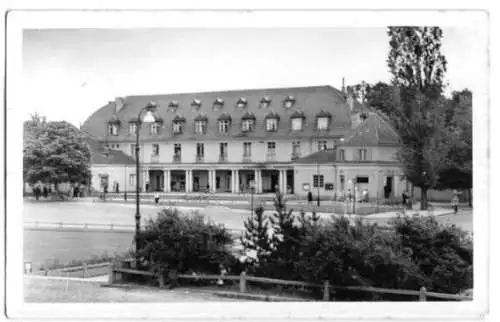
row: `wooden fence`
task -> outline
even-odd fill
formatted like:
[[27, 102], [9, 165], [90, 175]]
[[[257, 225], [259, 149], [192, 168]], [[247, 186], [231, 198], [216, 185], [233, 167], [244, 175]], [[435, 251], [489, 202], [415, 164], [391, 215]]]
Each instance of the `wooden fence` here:
[[[235, 275], [217, 275], [177, 274], [178, 279], [197, 280], [226, 280], [239, 281], [239, 293], [245, 293], [248, 291], [247, 282], [254, 282], [290, 286], [317, 288], [322, 289], [323, 297], [323, 301], [330, 301], [330, 296], [332, 291], [339, 290], [357, 291], [366, 292], [388, 294], [394, 294], [419, 297], [419, 301], [425, 301], [429, 298], [435, 298], [447, 300], [464, 301], [471, 301], [473, 297], [459, 295], [429, 292], [423, 287], [419, 290], [402, 290], [382, 288], [357, 286], [342, 286], [330, 285], [329, 281], [325, 281], [321, 284], [298, 281], [293, 281], [270, 278], [251, 276], [247, 275], [243, 271], [239, 276]], [[122, 275], [137, 275], [148, 276], [153, 278], [157, 276], [154, 272], [140, 271], [128, 268], [121, 268], [111, 267], [109, 282], [111, 284], [118, 282], [122, 279]], [[159, 287], [165, 286], [163, 273], [158, 276]]]

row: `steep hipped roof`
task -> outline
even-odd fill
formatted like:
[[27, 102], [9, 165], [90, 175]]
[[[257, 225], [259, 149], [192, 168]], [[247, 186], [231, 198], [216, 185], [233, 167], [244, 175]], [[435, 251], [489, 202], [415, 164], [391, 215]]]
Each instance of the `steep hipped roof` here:
[[87, 142], [90, 148], [91, 152], [91, 162], [94, 166], [114, 164], [127, 165], [134, 165], [136, 160], [129, 156], [122, 151], [116, 150], [108, 149], [104, 147], [93, 137], [89, 134], [83, 131], [87, 137]]
[[296, 164], [321, 164], [332, 163], [336, 161], [336, 151], [334, 150], [324, 150], [309, 155], [300, 159], [299, 159], [294, 162]]
[[[338, 90], [330, 86], [244, 90], [198, 93], [159, 95], [127, 96], [123, 100], [123, 106], [116, 115], [122, 122], [117, 136], [108, 136], [106, 140], [117, 142], [130, 140], [127, 123], [138, 114], [139, 109], [145, 106], [148, 102], [153, 101], [157, 103], [159, 116], [163, 118], [164, 122], [159, 135], [151, 137], [146, 126], [141, 127], [141, 140], [175, 139], [180, 140], [194, 138], [194, 119], [198, 114], [203, 113], [208, 116], [208, 124], [207, 133], [202, 137], [206, 140], [231, 137], [262, 138], [269, 136], [265, 128], [265, 117], [272, 110], [280, 115], [281, 121], [277, 132], [272, 134], [274, 138], [310, 137], [318, 133], [315, 128], [316, 115], [323, 110], [333, 114], [330, 130], [321, 132], [322, 136], [338, 137], [344, 135], [351, 126], [350, 111], [342, 93]], [[115, 113], [115, 104], [110, 103], [92, 114], [84, 123], [82, 127], [102, 141], [107, 135], [105, 124]], [[246, 113], [251, 113], [256, 116], [255, 132], [242, 133], [240, 125], [242, 117]], [[303, 110], [305, 118], [302, 131], [291, 131], [290, 117], [298, 109]], [[229, 113], [232, 119], [232, 124], [227, 135], [218, 133], [217, 119], [224, 113]], [[172, 130], [172, 120], [177, 113], [181, 113], [186, 119], [185, 127], [182, 135], [174, 136]], [[283, 108], [283, 101], [290, 96], [295, 99], [292, 108]], [[224, 102], [222, 108], [214, 109], [213, 104], [218, 98]], [[267, 96], [270, 103], [268, 107], [262, 109], [261, 100]], [[246, 101], [245, 108], [237, 107], [237, 103], [242, 98]], [[202, 104], [198, 109], [194, 109], [190, 104], [195, 100]], [[175, 111], [168, 107], [172, 101], [177, 101], [178, 105]]]
[[357, 127], [354, 129], [353, 134], [345, 138], [341, 145], [346, 146], [391, 146], [400, 145], [400, 139], [398, 135], [388, 122], [376, 113], [372, 112], [368, 114], [368, 118]]

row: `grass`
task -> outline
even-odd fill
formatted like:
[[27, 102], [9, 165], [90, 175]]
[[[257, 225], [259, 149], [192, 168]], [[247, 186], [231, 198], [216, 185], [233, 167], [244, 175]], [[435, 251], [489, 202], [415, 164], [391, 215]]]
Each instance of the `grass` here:
[[36, 278], [24, 278], [24, 296], [25, 302], [50, 303], [58, 302], [63, 303], [122, 302], [144, 302], [148, 303], [161, 302], [209, 301], [223, 301], [223, 299], [207, 294], [203, 294], [188, 292], [181, 290], [162, 290], [146, 288], [129, 289], [113, 288], [101, 288], [99, 283], [89, 283], [76, 281]]

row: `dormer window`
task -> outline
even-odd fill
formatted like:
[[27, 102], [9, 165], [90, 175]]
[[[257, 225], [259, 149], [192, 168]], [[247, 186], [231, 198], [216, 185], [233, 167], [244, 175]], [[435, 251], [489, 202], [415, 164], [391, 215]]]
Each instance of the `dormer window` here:
[[172, 124], [173, 134], [176, 135], [180, 135], [183, 133], [183, 129], [185, 122], [185, 118], [182, 116], [178, 114], [177, 114], [172, 121], [173, 122]]
[[196, 134], [206, 134], [207, 130], [208, 123], [208, 119], [206, 116], [200, 115], [197, 117], [196, 117], [194, 121], [195, 131]]
[[249, 113], [245, 113], [242, 118], [241, 128], [242, 132], [253, 132], [255, 128], [255, 117], [253, 114]]
[[171, 100], [168, 105], [168, 106], [170, 110], [175, 112], [179, 106], [179, 102], [176, 100]]
[[255, 121], [250, 119], [247, 119], [242, 121], [242, 131], [245, 132], [253, 132], [254, 130], [255, 125]]
[[150, 124], [150, 135], [156, 135], [160, 134], [161, 122], [155, 122]]
[[118, 135], [118, 124], [113, 123], [109, 123], [108, 126], [108, 135], [112, 135], [114, 136]]
[[231, 124], [231, 117], [227, 114], [222, 114], [218, 119], [218, 125], [219, 133], [222, 134], [226, 134], [229, 132], [229, 128]]
[[136, 134], [137, 132], [137, 122], [135, 121], [129, 123], [129, 134]]
[[271, 113], [266, 116], [266, 131], [269, 132], [276, 132], [278, 129], [279, 115], [278, 115], [274, 113]]
[[266, 96], [264, 97], [263, 97], [260, 103], [260, 108], [268, 108], [270, 105], [271, 101], [270, 97]]
[[295, 98], [292, 96], [287, 96], [284, 101], [283, 104], [284, 104], [284, 108], [291, 108], [295, 103]]
[[321, 111], [317, 116], [317, 130], [327, 130], [329, 129], [331, 117], [332, 117], [330, 113], [323, 111]]
[[297, 110], [290, 116], [291, 120], [291, 125], [292, 131], [302, 131], [303, 127], [303, 122], [305, 118], [304, 112]]
[[191, 103], [191, 106], [195, 109], [197, 110], [200, 109], [202, 102], [201, 100], [197, 99], [193, 99]]
[[237, 107], [240, 108], [245, 108], [247, 105], [247, 99], [242, 97], [243, 98], [239, 98], [239, 100], [237, 102]]
[[116, 115], [113, 115], [107, 124], [107, 131], [108, 135], [112, 135], [114, 136], [118, 135], [119, 125], [120, 127], [120, 121], [117, 117]]
[[222, 109], [224, 104], [224, 100], [223, 100], [220, 98], [216, 98], [216, 99], [213, 104], [213, 110], [220, 110]]

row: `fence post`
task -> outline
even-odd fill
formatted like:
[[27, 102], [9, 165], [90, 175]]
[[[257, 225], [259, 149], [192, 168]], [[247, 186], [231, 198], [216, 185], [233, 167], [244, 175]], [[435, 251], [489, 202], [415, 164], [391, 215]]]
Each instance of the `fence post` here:
[[419, 301], [426, 301], [426, 288], [422, 286], [420, 290]]
[[330, 301], [330, 287], [328, 279], [323, 282], [323, 301]]
[[83, 266], [83, 276], [84, 278], [88, 277], [88, 267], [86, 263], [84, 261]]
[[109, 267], [109, 271], [108, 282], [109, 284], [113, 284], [115, 281], [115, 274], [113, 270], [113, 264], [110, 264]]
[[246, 281], [245, 277], [246, 275], [245, 271], [242, 271], [240, 275], [240, 291], [241, 293], [245, 293], [246, 291]]

